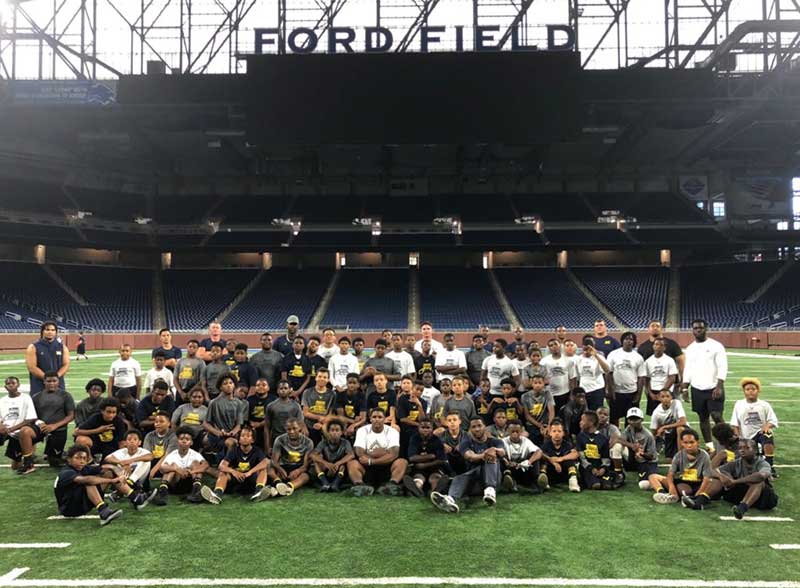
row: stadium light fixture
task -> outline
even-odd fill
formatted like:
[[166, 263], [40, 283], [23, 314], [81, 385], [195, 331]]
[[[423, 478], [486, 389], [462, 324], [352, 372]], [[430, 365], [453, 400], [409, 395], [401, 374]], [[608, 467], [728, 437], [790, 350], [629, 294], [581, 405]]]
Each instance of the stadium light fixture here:
[[292, 232], [293, 236], [297, 236], [299, 233], [302, 225], [302, 221], [298, 219], [296, 219], [291, 222]]
[[451, 224], [451, 231], [453, 235], [459, 235], [459, 237], [462, 233], [462, 223], [460, 219], [453, 219], [453, 220]]
[[151, 223], [153, 219], [148, 217], [135, 217], [134, 220], [135, 223], [141, 225], [147, 225]]
[[415, 252], [411, 252], [410, 254], [409, 252], [409, 266], [412, 267], [418, 267], [419, 263], [419, 253]]
[[382, 224], [380, 220], [373, 220], [371, 224], [371, 232], [372, 236], [380, 236], [382, 231]]

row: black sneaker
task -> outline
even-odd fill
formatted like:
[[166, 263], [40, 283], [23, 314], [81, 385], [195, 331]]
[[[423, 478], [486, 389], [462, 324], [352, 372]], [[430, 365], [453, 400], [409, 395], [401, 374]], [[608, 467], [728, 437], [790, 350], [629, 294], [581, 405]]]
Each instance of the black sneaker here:
[[409, 475], [404, 476], [402, 481], [405, 488], [413, 497], [421, 498], [425, 496], [421, 488], [419, 488], [415, 482], [414, 478]]
[[156, 506], [165, 506], [169, 503], [167, 499], [168, 495], [167, 491], [163, 491], [160, 489], [158, 489], [155, 496], [149, 501]]
[[510, 472], [504, 472], [502, 479], [501, 486], [504, 491], [509, 493], [514, 492], [515, 488], [515, 482]]
[[779, 474], [775, 467], [773, 465], [771, 468], [771, 479], [774, 480], [778, 479], [779, 478]]
[[99, 513], [100, 517], [100, 525], [103, 526], [107, 525], [115, 519], [121, 517], [124, 511], [118, 510], [113, 510], [106, 508]]
[[50, 467], [57, 468], [62, 468], [66, 466], [66, 461], [62, 458], [58, 456], [48, 456], [47, 460]]
[[34, 465], [32, 460], [24, 460], [16, 471], [16, 474], [21, 476], [33, 473], [36, 469]]
[[737, 504], [737, 505], [733, 506], [732, 511], [732, 512], [734, 516], [737, 520], [742, 520], [746, 511], [745, 511], [739, 507], [741, 506]]
[[201, 489], [199, 484], [194, 484], [192, 490], [188, 496], [187, 494], [186, 500], [187, 502], [196, 504], [197, 503], [202, 503], [204, 500], [201, 494]]
[[337, 475], [335, 479], [331, 485], [330, 484], [329, 492], [339, 492], [343, 479], [343, 477]]
[[681, 499], [682, 506], [695, 510], [704, 510], [704, 504], [700, 501], [693, 497], [687, 495], [683, 495]]
[[157, 489], [153, 489], [149, 494], [142, 491], [136, 492], [132, 495], [131, 502], [136, 509], [137, 510], [141, 510], [145, 508], [157, 494]]

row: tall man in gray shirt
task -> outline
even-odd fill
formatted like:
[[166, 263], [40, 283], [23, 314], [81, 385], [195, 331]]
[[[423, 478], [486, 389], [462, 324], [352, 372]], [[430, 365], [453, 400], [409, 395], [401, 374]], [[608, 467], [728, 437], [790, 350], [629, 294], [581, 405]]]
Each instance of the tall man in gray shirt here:
[[44, 390], [33, 398], [34, 407], [39, 420], [45, 423], [32, 426], [36, 434], [32, 440], [34, 444], [46, 439], [45, 453], [51, 466], [56, 467], [63, 465], [62, 455], [67, 439], [67, 426], [74, 419], [75, 409], [74, 400], [70, 393], [60, 389], [60, 381], [57, 372], [45, 372], [44, 377]]
[[271, 391], [277, 390], [277, 385], [280, 374], [281, 363], [283, 358], [283, 354], [273, 348], [273, 339], [271, 333], [264, 333], [261, 337], [261, 350], [249, 358], [249, 363], [257, 369], [260, 377], [267, 379]]
[[475, 334], [472, 340], [473, 344], [472, 349], [465, 354], [467, 363], [467, 373], [471, 382], [475, 387], [479, 386], [483, 361], [492, 354], [485, 349], [485, 340], [481, 334]]

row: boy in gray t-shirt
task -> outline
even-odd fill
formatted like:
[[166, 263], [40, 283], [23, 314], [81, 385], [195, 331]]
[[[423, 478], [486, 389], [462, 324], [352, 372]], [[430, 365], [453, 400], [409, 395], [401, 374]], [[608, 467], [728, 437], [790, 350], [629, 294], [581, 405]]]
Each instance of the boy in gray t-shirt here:
[[271, 441], [274, 442], [278, 436], [286, 433], [286, 424], [290, 418], [303, 419], [303, 413], [300, 406], [291, 396], [292, 390], [288, 381], [282, 380], [277, 387], [278, 399], [267, 405], [266, 412], [266, 416], [268, 423]]
[[171, 419], [173, 429], [176, 430], [180, 427], [185, 427], [191, 430], [195, 441], [193, 447], [196, 451], [200, 446], [204, 430], [203, 424], [206, 419], [208, 408], [203, 404], [204, 396], [202, 389], [198, 388], [194, 388], [189, 395], [190, 402], [179, 406], [173, 413]]
[[465, 395], [468, 384], [466, 376], [457, 376], [452, 379], [452, 384], [453, 396], [446, 401], [444, 407], [444, 414], [446, 415], [452, 412], [458, 412], [460, 416], [463, 430], [467, 430], [471, 419], [477, 415], [474, 402], [473, 400]]
[[189, 394], [192, 389], [201, 383], [205, 370], [206, 366], [205, 362], [196, 356], [199, 345], [198, 340], [192, 339], [187, 344], [187, 356], [178, 360], [174, 369], [174, 382], [176, 389], [176, 403], [180, 405], [189, 402]]
[[62, 456], [67, 439], [67, 426], [74, 419], [75, 403], [70, 393], [60, 389], [60, 382], [56, 372], [47, 372], [44, 377], [44, 390], [33, 397], [33, 404], [39, 421], [43, 421], [44, 424], [34, 425], [33, 429], [36, 434], [32, 441], [34, 445], [40, 442], [46, 438], [45, 452], [52, 467], [61, 466], [63, 461]]
[[321, 486], [321, 492], [338, 492], [341, 484], [347, 473], [347, 463], [355, 458], [353, 447], [349, 441], [342, 438], [344, 430], [342, 421], [334, 419], [326, 424], [326, 438], [319, 442], [311, 454], [312, 470]]
[[682, 448], [674, 457], [667, 477], [667, 485], [670, 494], [676, 497], [680, 497], [685, 495], [694, 496], [707, 492], [713, 471], [710, 458], [707, 452], [699, 447], [699, 439], [697, 433], [690, 429], [683, 429], [680, 440]]
[[309, 473], [311, 452], [314, 448], [312, 440], [302, 433], [302, 419], [290, 418], [286, 423], [286, 433], [277, 437], [274, 442], [271, 455], [271, 464], [268, 471], [269, 478], [275, 481], [275, 488], [279, 496], [289, 496], [297, 489], [306, 484], [310, 479]]

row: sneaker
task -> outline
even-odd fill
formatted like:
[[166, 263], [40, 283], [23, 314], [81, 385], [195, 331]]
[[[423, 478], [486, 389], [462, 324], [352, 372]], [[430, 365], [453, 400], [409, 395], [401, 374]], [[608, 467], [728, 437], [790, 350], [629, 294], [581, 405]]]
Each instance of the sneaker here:
[[419, 498], [423, 498], [424, 494], [421, 488], [416, 484], [414, 478], [407, 475], [403, 477], [403, 485], [408, 492], [413, 496]]
[[653, 499], [656, 503], [661, 504], [673, 504], [679, 501], [678, 497], [667, 492], [658, 492], [653, 494]]
[[505, 472], [503, 476], [501, 484], [502, 489], [506, 492], [510, 493], [515, 490], [515, 484], [514, 480], [512, 476], [509, 472]]
[[581, 492], [581, 490], [577, 477], [573, 475], [569, 477], [568, 486], [570, 492], [579, 493]]
[[378, 494], [384, 496], [403, 496], [403, 488], [398, 484], [392, 481], [391, 481], [379, 487], [377, 491]]
[[153, 490], [152, 492], [148, 494], [143, 492], [137, 492], [132, 496], [131, 500], [131, 504], [138, 510], [143, 510], [157, 494], [157, 490]]
[[684, 495], [681, 499], [681, 503], [683, 507], [688, 508], [695, 510], [704, 510], [704, 504], [701, 503], [695, 500], [695, 498], [687, 495]]
[[27, 475], [33, 473], [36, 469], [32, 461], [29, 461], [21, 463], [16, 472], [17, 475], [22, 476]]
[[445, 512], [452, 513], [459, 513], [459, 507], [453, 498], [446, 494], [442, 494], [437, 491], [432, 492], [430, 497], [433, 504], [439, 509]]
[[538, 475], [537, 483], [538, 487], [542, 490], [550, 490], [548, 475], [543, 472]]
[[739, 505], [738, 504], [734, 506], [733, 505], [732, 512], [734, 516], [737, 520], [742, 520], [743, 517], [745, 513], [745, 511], [741, 509]]
[[614, 489], [621, 487], [625, 484], [625, 476], [624, 472], [615, 472], [614, 475], [612, 485]]
[[203, 499], [201, 495], [201, 488], [197, 485], [193, 485], [193, 488], [189, 495], [187, 495], [186, 500], [187, 502], [195, 504], [202, 503]]
[[253, 502], [260, 502], [268, 499], [273, 497], [277, 495], [277, 491], [274, 487], [270, 486], [266, 486], [251, 496], [250, 499]]
[[66, 466], [66, 461], [62, 457], [56, 456], [48, 456], [47, 460], [50, 467], [55, 468], [62, 468]]
[[208, 486], [203, 485], [200, 491], [200, 494], [202, 498], [211, 504], [217, 505], [222, 502], [222, 498]]
[[156, 491], [156, 496], [151, 499], [151, 503], [157, 506], [166, 506], [168, 503], [168, 493], [165, 491], [162, 492], [160, 489]]
[[321, 493], [327, 493], [331, 491], [331, 487], [330, 484], [325, 483], [321, 485], [320, 490]]
[[368, 485], [360, 484], [361, 485], [356, 485], [351, 488], [351, 493], [353, 496], [360, 497], [371, 496], [374, 492], [374, 488]]
[[118, 496], [116, 491], [112, 491], [112, 492], [105, 493], [103, 496], [103, 501], [108, 504], [113, 504], [117, 502], [118, 500]]
[[115, 519], [121, 517], [124, 511], [118, 510], [104, 509], [100, 514], [100, 525], [103, 526], [107, 525]]
[[278, 482], [275, 486], [278, 495], [283, 496], [291, 496], [295, 490], [291, 484], [287, 484], [282, 482]]
[[484, 503], [488, 506], [494, 506], [496, 503], [496, 494], [495, 489], [491, 487], [487, 487], [484, 491], [483, 499]]

